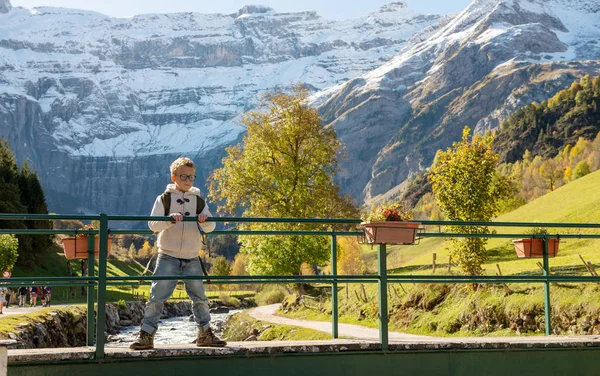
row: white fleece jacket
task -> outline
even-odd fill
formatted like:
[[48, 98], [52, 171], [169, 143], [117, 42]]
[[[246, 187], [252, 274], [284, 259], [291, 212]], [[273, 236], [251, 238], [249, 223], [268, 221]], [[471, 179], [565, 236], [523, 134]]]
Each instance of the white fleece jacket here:
[[[201, 248], [202, 244], [202, 238], [197, 226], [198, 222], [194, 222], [182, 221], [176, 224], [168, 221], [149, 221], [148, 223], [151, 230], [155, 232], [159, 232], [157, 242], [158, 252], [166, 254], [173, 257], [184, 259], [190, 259], [198, 256], [198, 252]], [[196, 216], [196, 200], [200, 195], [200, 190], [194, 186], [187, 192], [182, 192], [176, 189], [175, 184], [168, 184], [165, 191], [171, 193], [171, 200], [169, 214], [176, 213], [181, 213], [185, 216]], [[151, 214], [151, 216], [164, 216], [165, 212], [160, 195], [159, 195], [155, 201]], [[212, 232], [216, 226], [216, 222], [205, 222], [199, 224], [204, 232]], [[206, 204], [201, 214], [212, 216]]]

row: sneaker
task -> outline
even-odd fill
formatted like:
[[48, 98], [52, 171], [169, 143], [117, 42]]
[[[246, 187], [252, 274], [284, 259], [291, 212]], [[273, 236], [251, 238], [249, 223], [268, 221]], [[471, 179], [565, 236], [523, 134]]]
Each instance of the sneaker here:
[[197, 347], [205, 347], [203, 346], [212, 347], [221, 347], [226, 346], [227, 343], [216, 336], [214, 334], [210, 328], [206, 329], [200, 329], [197, 336], [196, 343]]
[[139, 350], [152, 349], [154, 348], [153, 341], [153, 336], [146, 332], [142, 330], [141, 329], [135, 341], [129, 347], [130, 349], [135, 350]]

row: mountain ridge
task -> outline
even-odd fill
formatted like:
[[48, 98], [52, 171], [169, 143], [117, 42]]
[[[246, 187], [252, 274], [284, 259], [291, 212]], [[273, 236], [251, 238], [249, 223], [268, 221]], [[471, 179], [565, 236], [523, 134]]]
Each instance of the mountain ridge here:
[[[328, 92], [326, 98], [319, 98], [319, 109], [328, 125], [335, 128], [343, 141], [357, 156], [341, 166], [346, 173], [341, 175], [342, 183], [351, 187], [350, 193], [368, 202], [398, 188], [411, 176], [428, 167], [438, 149], [447, 147], [460, 138], [462, 128], [467, 125], [480, 131], [497, 127], [502, 118], [530, 101], [546, 99], [574, 79], [587, 73], [597, 75], [599, 62], [583, 60], [600, 58], [594, 39], [600, 35], [600, 30], [595, 26], [600, 20], [600, 6], [597, 0], [578, 0], [574, 6], [559, 0], [547, 1], [506, 0], [500, 1], [476, 0], [430, 38], [410, 47], [382, 66]], [[596, 13], [585, 14], [579, 9], [592, 10]], [[559, 72], [554, 76], [545, 73], [553, 70]], [[591, 23], [582, 22], [580, 18], [596, 21]], [[389, 135], [378, 139], [377, 134]]]
[[[237, 122], [237, 117], [256, 106], [260, 93], [275, 89], [284, 89], [300, 81], [313, 93], [368, 71], [393, 57], [418, 33], [433, 33], [439, 16], [417, 14], [401, 3], [396, 3], [354, 20], [330, 22], [314, 12], [278, 13], [265, 8], [248, 6], [231, 15], [190, 13], [148, 14], [125, 18], [114, 18], [95, 12], [61, 8], [40, 7], [29, 10], [15, 7], [0, 15], [0, 136], [7, 137], [19, 161], [28, 160], [39, 173], [52, 211], [147, 213], [147, 208], [127, 198], [137, 196], [150, 203], [168, 181], [168, 164], [182, 153], [194, 158], [199, 166], [198, 177], [204, 181], [210, 172], [219, 166], [225, 147], [239, 140], [244, 130]], [[130, 186], [128, 179], [134, 179], [147, 189]]]

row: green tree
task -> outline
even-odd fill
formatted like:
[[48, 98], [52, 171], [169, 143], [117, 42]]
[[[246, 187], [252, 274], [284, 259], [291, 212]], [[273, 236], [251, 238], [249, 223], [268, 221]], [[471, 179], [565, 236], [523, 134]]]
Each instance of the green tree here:
[[129, 247], [128, 251], [127, 256], [129, 259], [134, 260], [137, 256], [137, 250], [134, 243], [132, 242]]
[[589, 166], [586, 160], [581, 160], [583, 161], [578, 162], [574, 170], [573, 177], [575, 179], [577, 179], [586, 175], [590, 173], [591, 171]]
[[8, 234], [0, 234], [0, 272], [6, 270], [11, 270], [15, 264], [17, 260], [18, 256], [18, 240], [15, 236]]
[[[24, 161], [19, 176], [18, 181], [21, 202], [26, 208], [28, 214], [48, 214], [48, 210], [43, 190], [37, 174], [30, 168], [28, 163]], [[21, 252], [19, 263], [32, 266], [41, 263], [37, 255], [44, 249], [48, 247], [52, 244], [52, 236], [46, 235], [36, 235], [31, 237], [31, 249], [28, 253]], [[43, 230], [52, 228], [52, 222], [45, 220], [37, 220], [35, 221], [25, 221], [25, 224], [28, 229], [34, 229]]]
[[556, 189], [562, 181], [564, 176], [564, 172], [562, 168], [559, 164], [555, 159], [550, 158], [550, 159], [544, 161], [540, 167], [539, 171], [542, 177], [546, 183], [548, 191], [552, 191]]
[[[231, 273], [231, 267], [227, 259], [223, 256], [218, 256], [212, 260], [212, 265], [210, 269], [210, 275], [221, 276], [229, 276]], [[221, 290], [225, 288], [225, 285], [219, 284], [217, 289]]]
[[[237, 213], [241, 211], [245, 217], [286, 217], [290, 218], [317, 217], [358, 217], [358, 211], [350, 197], [342, 195], [333, 178], [338, 169], [337, 161], [342, 148], [334, 130], [323, 126], [316, 110], [306, 103], [306, 92], [298, 85], [291, 94], [272, 92], [263, 97], [261, 112], [248, 112], [242, 121], [248, 132], [241, 143], [227, 148], [227, 155], [223, 160], [223, 167], [213, 172], [210, 180], [210, 199], [223, 202], [220, 213]], [[246, 253], [249, 259], [248, 270], [254, 274], [299, 274], [302, 263], [321, 265], [329, 258], [329, 242], [323, 237], [299, 236], [284, 237], [268, 236], [260, 237], [240, 236], [241, 251]], [[314, 225], [284, 224], [253, 224], [240, 227], [253, 229], [298, 230], [320, 228]]]
[[[489, 221], [495, 216], [499, 209], [499, 202], [510, 192], [510, 185], [507, 179], [497, 173], [496, 164], [499, 158], [492, 150], [493, 136], [474, 135], [469, 143], [469, 127], [465, 127], [463, 131], [462, 140], [453, 144], [452, 148], [440, 153], [436, 164], [432, 166], [429, 177], [436, 200], [446, 219], [453, 221]], [[482, 271], [481, 265], [485, 261], [486, 255], [485, 250], [486, 238], [461, 238], [452, 240], [450, 252], [452, 258], [464, 272], [473, 275], [479, 275]], [[450, 232], [459, 232], [473, 234], [489, 234], [488, 226], [449, 226]]]
[[[27, 213], [27, 209], [21, 202], [21, 195], [19, 187], [19, 171], [16, 159], [9, 146], [8, 141], [4, 139], [0, 139], [0, 193], [0, 212], [5, 213]], [[18, 235], [18, 253], [23, 256], [31, 254], [32, 250], [32, 240], [30, 236], [22, 235]], [[25, 229], [26, 227], [23, 221], [13, 220], [0, 221], [0, 226], [7, 229]], [[28, 268], [32, 268], [33, 264], [29, 262], [23, 265]]]

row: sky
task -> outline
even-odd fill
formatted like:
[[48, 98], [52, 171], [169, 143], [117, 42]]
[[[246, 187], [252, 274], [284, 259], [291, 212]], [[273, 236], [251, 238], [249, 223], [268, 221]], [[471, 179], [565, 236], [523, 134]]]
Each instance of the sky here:
[[[237, 12], [243, 5], [256, 4], [266, 5], [280, 12], [316, 10], [320, 16], [331, 20], [354, 19], [376, 10], [383, 5], [390, 2], [390, 0], [255, 0], [228, 0], [224, 1], [206, 0], [55, 0], [10, 0], [14, 7], [20, 6], [28, 8], [39, 6], [50, 6], [92, 10], [112, 16], [123, 17], [146, 13], [197, 12], [204, 13], [221, 13], [228, 14]], [[409, 8], [422, 13], [437, 14], [457, 13], [463, 10], [472, 0], [405, 0]]]

